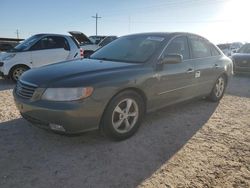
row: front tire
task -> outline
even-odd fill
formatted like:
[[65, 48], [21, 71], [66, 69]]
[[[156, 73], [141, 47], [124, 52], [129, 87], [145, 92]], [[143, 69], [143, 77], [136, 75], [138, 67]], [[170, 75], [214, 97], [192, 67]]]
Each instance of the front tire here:
[[17, 82], [20, 77], [24, 72], [28, 70], [28, 67], [22, 66], [15, 66], [17, 67], [13, 67], [10, 72], [10, 78], [15, 82]]
[[141, 96], [135, 92], [133, 91], [124, 91], [113, 98], [107, 107], [102, 118], [101, 129], [104, 134], [110, 138], [116, 140], [123, 140], [128, 138], [135, 134], [139, 127], [140, 126], [145, 109], [143, 100]]
[[213, 102], [217, 102], [220, 101], [224, 94], [226, 88], [227, 82], [226, 77], [223, 75], [221, 75], [216, 81], [216, 82], [208, 98], [209, 100]]

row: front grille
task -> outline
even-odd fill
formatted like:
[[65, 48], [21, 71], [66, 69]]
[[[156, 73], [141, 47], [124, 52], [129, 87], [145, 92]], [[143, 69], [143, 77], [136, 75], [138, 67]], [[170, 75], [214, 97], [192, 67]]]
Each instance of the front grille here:
[[15, 89], [17, 95], [23, 98], [28, 99], [32, 98], [33, 95], [37, 86], [33, 85], [33, 84], [21, 81], [18, 81]]

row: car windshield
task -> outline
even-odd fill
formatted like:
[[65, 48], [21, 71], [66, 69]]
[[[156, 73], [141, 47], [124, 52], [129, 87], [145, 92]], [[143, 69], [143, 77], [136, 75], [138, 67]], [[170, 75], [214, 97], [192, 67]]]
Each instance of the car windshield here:
[[148, 60], [161, 45], [163, 42], [165, 38], [164, 37], [143, 35], [144, 36], [128, 36], [122, 37], [110, 43], [96, 52], [89, 57], [92, 59], [96, 59], [114, 61], [118, 61], [132, 63], [142, 63]]
[[8, 52], [20, 52], [28, 50], [30, 47], [31, 46], [41, 38], [41, 35], [35, 35], [31, 37], [29, 37], [29, 38], [25, 40], [14, 48], [9, 50]]
[[250, 44], [246, 44], [242, 46], [238, 51], [238, 53], [250, 53]]

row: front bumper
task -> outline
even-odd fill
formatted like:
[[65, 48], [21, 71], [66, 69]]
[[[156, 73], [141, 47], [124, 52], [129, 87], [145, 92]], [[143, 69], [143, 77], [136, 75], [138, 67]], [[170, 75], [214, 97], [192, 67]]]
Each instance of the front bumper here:
[[30, 122], [34, 125], [42, 128], [54, 130], [50, 125], [59, 125], [63, 127], [63, 132], [67, 134], [72, 134], [79, 133], [91, 130], [99, 129], [99, 124], [104, 110], [104, 106], [101, 102], [97, 102], [90, 98], [85, 99], [84, 101], [72, 102], [59, 102], [41, 101], [43, 100], [32, 102], [28, 100], [23, 99], [16, 95], [15, 90], [13, 93], [15, 101], [17, 107], [24, 119]]

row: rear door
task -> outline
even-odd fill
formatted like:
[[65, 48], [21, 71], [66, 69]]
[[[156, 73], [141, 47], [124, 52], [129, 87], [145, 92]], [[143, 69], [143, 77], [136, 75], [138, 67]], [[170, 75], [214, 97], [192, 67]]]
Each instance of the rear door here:
[[67, 40], [63, 37], [59, 36], [46, 36], [41, 39], [35, 44], [31, 47], [32, 61], [33, 67], [38, 67], [46, 65], [55, 63], [66, 60], [70, 53], [70, 47]]
[[176, 64], [163, 64], [161, 70], [157, 71], [157, 75], [158, 79], [157, 87], [156, 89], [158, 93], [158, 97], [157, 104], [159, 106], [173, 103], [185, 100], [194, 96], [194, 90], [193, 86], [194, 78], [194, 64], [190, 57], [190, 52], [188, 44], [187, 36], [178, 36], [171, 41], [162, 54], [161, 59], [168, 55], [175, 54], [179, 54], [183, 56], [183, 62]]
[[[212, 53], [211, 44], [206, 40], [197, 36], [189, 36], [190, 47], [191, 49], [191, 54], [195, 67], [195, 75], [196, 94], [197, 96], [201, 95], [205, 95], [211, 92], [213, 86], [216, 79], [219, 75], [219, 72], [220, 66], [218, 54], [212, 55]], [[217, 52], [212, 52], [215, 53]]]

